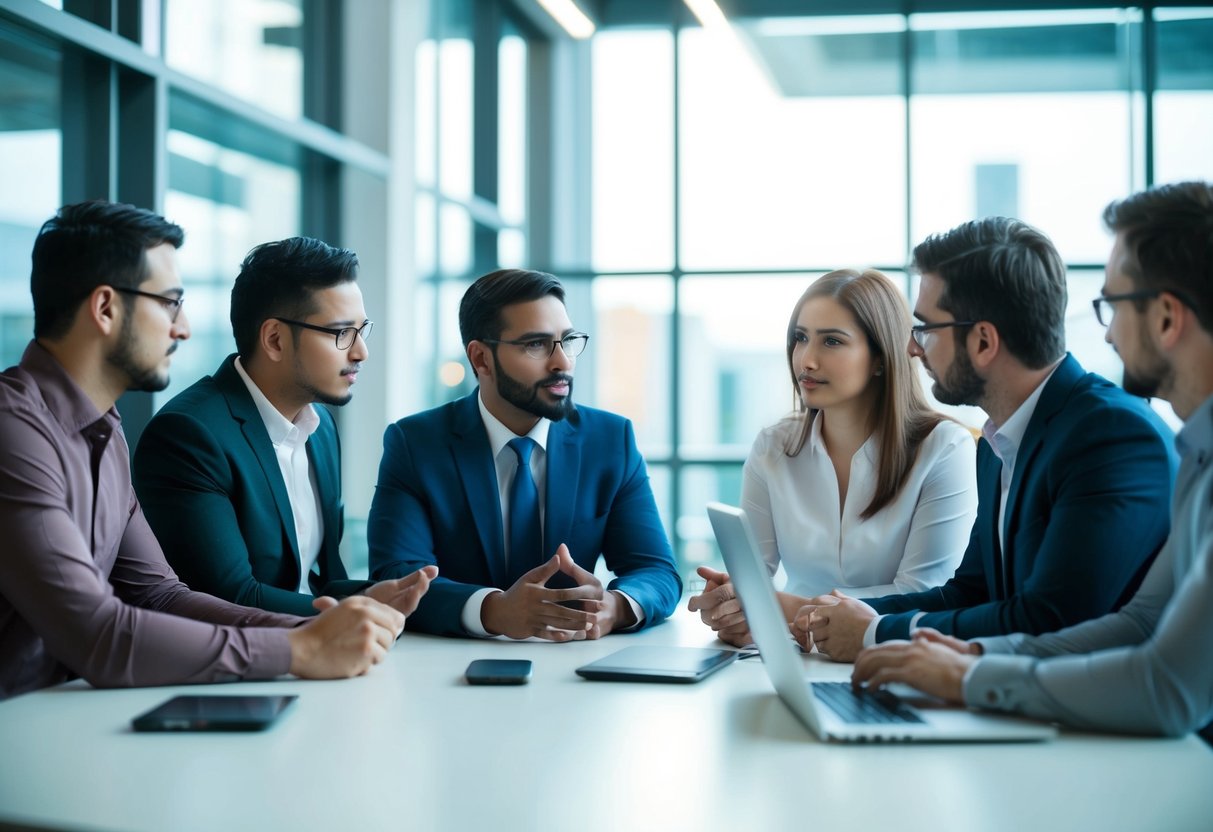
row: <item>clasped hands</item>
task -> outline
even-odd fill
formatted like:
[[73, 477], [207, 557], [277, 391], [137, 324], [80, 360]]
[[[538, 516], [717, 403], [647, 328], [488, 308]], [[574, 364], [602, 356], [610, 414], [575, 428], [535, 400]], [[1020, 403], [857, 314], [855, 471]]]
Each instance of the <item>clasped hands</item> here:
[[[630, 626], [636, 622], [630, 604], [618, 593], [605, 590], [601, 582], [590, 572], [576, 564], [565, 544], [561, 544], [552, 558], [521, 576], [510, 588], [487, 595], [481, 608], [481, 622], [487, 632], [515, 639], [532, 637], [559, 642], [600, 638], [615, 629]], [[577, 586], [567, 588], [550, 588], [545, 585], [559, 571], [573, 579]]]
[[[910, 641], [892, 641], [864, 649], [864, 633], [878, 614], [871, 606], [838, 590], [807, 599], [777, 592], [786, 615], [789, 608], [795, 609], [789, 624], [794, 639], [806, 650], [815, 646], [818, 652], [840, 662], [855, 661], [851, 684], [858, 688], [878, 689], [893, 683], [908, 684], [926, 693], [957, 704], [963, 704], [963, 679], [969, 668], [982, 652], [980, 645], [924, 628], [916, 629]], [[696, 572], [707, 581], [703, 592], [689, 599], [688, 610], [700, 613], [701, 620], [715, 631], [720, 639], [735, 646], [746, 646], [752, 640], [745, 616], [728, 574], [701, 566]]]

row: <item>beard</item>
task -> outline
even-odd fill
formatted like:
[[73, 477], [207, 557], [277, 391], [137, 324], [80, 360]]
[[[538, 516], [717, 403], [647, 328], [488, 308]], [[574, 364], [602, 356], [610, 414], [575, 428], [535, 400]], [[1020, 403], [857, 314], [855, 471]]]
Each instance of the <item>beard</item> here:
[[1174, 370], [1150, 344], [1144, 329], [1139, 335], [1138, 342], [1141, 346], [1139, 361], [1141, 369], [1132, 369], [1125, 361], [1123, 372], [1122, 386], [1125, 391], [1133, 395], [1145, 398], [1157, 397], [1160, 389], [1172, 389]]
[[[497, 391], [503, 400], [525, 412], [535, 416], [553, 421], [560, 421], [567, 417], [575, 408], [572, 397], [573, 387], [573, 376], [561, 374], [554, 374], [530, 386], [510, 376], [505, 372], [494, 351], [493, 356], [497, 378]], [[566, 382], [569, 386], [569, 394], [553, 403], [549, 403], [540, 398], [540, 392], [543, 387], [561, 381]]]
[[[335, 394], [322, 390], [313, 384], [308, 378], [297, 352], [294, 359], [295, 370], [295, 383], [299, 388], [310, 396], [312, 401], [335, 407], [342, 407], [352, 401], [353, 395], [352, 389], [347, 389], [343, 394]], [[356, 372], [360, 367], [351, 365], [349, 372]]]
[[944, 378], [935, 380], [931, 391], [939, 402], [949, 405], [977, 405], [984, 394], [986, 381], [977, 374], [966, 351], [958, 348], [955, 353], [955, 357]]
[[[136, 341], [131, 316], [126, 316], [123, 321], [118, 343], [112, 352], [106, 356], [106, 361], [128, 376], [127, 390], [141, 392], [159, 392], [167, 388], [170, 380], [167, 371], [161, 371], [158, 366], [147, 367], [141, 366], [136, 357]], [[165, 355], [169, 355], [176, 350], [178, 343], [175, 340]]]

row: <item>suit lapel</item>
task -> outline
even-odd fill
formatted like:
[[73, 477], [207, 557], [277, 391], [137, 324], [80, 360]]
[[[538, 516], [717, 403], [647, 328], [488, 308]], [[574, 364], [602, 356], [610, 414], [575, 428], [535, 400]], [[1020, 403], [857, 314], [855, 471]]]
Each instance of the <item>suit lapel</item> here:
[[550, 424], [546, 453], [544, 555], [550, 558], [558, 545], [569, 540], [580, 480], [581, 445], [578, 435], [576, 414], [572, 414], [569, 418]]
[[[1006, 509], [1006, 520], [1002, 520], [1008, 541], [1012, 541], [1018, 525], [1017, 510], [1024, 483], [1024, 472], [1031, 469], [1036, 456], [1040, 453], [1049, 423], [1055, 415], [1063, 409], [1075, 385], [1086, 373], [1073, 357], [1067, 354], [1045, 385], [1016, 454], [1015, 470], [1011, 482]], [[1004, 555], [1006, 581], [1009, 593], [1014, 584], [1014, 546], [1011, 551]]]
[[452, 416], [452, 454], [480, 541], [488, 571], [495, 586], [504, 586], [506, 577], [501, 509], [495, 462], [478, 406], [478, 394], [474, 393], [455, 403]]
[[225, 398], [234, 421], [238, 423], [250, 453], [257, 461], [261, 469], [293, 554], [297, 577], [301, 569], [298, 542], [288, 496], [276, 455], [262, 419], [243, 381], [234, 367], [234, 358], [230, 357], [215, 375], [217, 384]]

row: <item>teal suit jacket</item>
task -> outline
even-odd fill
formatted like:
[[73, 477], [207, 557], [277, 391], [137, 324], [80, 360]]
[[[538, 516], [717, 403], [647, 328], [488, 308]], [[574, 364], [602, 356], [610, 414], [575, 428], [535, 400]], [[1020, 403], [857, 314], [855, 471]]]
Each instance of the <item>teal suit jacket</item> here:
[[[301, 566], [292, 510], [273, 446], [257, 407], [235, 368], [230, 355], [213, 375], [204, 377], [162, 407], [143, 432], [133, 460], [133, 480], [142, 508], [172, 567], [190, 587], [242, 605], [305, 616], [315, 614], [311, 596], [298, 593]], [[321, 423], [306, 445], [322, 510], [324, 537], [317, 565], [320, 575], [312, 574], [309, 583], [315, 595], [347, 596], [369, 585], [366, 581], [349, 581], [338, 551], [343, 529], [339, 440], [332, 415], [324, 407], [316, 407]]]
[[[367, 525], [371, 575], [377, 579], [401, 577], [432, 563], [441, 571], [407, 623], [408, 629], [451, 635], [466, 635], [460, 619], [467, 599], [482, 587], [508, 588], [515, 578], [505, 566], [500, 497], [490, 444], [474, 394], [397, 422], [387, 427], [379, 478]], [[575, 562], [592, 573], [600, 555], [617, 578], [606, 588], [625, 592], [644, 610], [646, 627], [664, 620], [676, 608], [681, 592], [681, 583], [649, 483], [645, 463], [636, 446], [631, 423], [623, 417], [581, 405], [566, 420], [551, 423], [546, 454], [547, 477], [544, 542], [551, 554], [560, 543], [566, 543]], [[558, 572], [547, 586], [571, 586], [571, 582]]]
[[[1021, 441], [1004, 517], [1000, 517], [1001, 463], [984, 437], [979, 443], [977, 461], [979, 508], [968, 548], [953, 578], [941, 586], [919, 592], [865, 600], [883, 617], [877, 627], [877, 641], [909, 638], [911, 623], [967, 639], [1020, 632], [1032, 634], [1051, 632], [1116, 610], [1132, 597], [1169, 532], [1169, 503], [1177, 465], [1171, 432], [1145, 402], [1095, 374], [1087, 372], [1068, 354], [1045, 386]], [[998, 524], [1005, 529], [1005, 551], [999, 544]]]

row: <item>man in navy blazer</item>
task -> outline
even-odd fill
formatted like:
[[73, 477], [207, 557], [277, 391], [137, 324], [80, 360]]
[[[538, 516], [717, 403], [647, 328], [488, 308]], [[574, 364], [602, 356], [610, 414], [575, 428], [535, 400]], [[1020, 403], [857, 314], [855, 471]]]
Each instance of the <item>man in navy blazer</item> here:
[[794, 626], [801, 641], [840, 661], [853, 661], [863, 647], [892, 639], [905, 639], [919, 626], [964, 638], [1054, 631], [1116, 610], [1133, 595], [1169, 532], [1169, 501], [1176, 468], [1171, 433], [1145, 402], [1097, 375], [1086, 372], [1065, 350], [1066, 271], [1049, 238], [1017, 219], [986, 218], [927, 239], [914, 250], [914, 268], [922, 274], [910, 352], [921, 358], [934, 380], [933, 393], [942, 403], [979, 405], [989, 415], [978, 450], [979, 509], [967, 551], [954, 577], [943, 585], [921, 592], [860, 601], [835, 592], [801, 611]]
[[357, 255], [311, 238], [292, 238], [255, 247], [243, 263], [232, 292], [231, 315], [238, 354], [227, 357], [213, 375], [202, 378], [162, 407], [143, 432], [133, 462], [133, 481], [145, 513], [173, 568], [189, 586], [242, 605], [305, 616], [317, 613], [317, 597], [341, 597], [362, 592], [409, 615], [433, 570], [379, 586], [349, 580], [338, 553], [344, 523], [340, 473], [340, 443], [333, 415], [319, 403], [340, 407], [350, 401], [360, 365], [369, 357], [366, 341], [371, 329], [356, 281]]
[[[658, 623], [674, 610], [682, 588], [629, 420], [572, 402], [573, 369], [589, 337], [574, 330], [564, 305], [564, 288], [552, 275], [526, 270], [502, 270], [481, 277], [466, 291], [460, 306], [460, 329], [468, 360], [480, 384], [477, 393], [389, 425], [367, 532], [373, 578], [395, 578], [434, 563], [442, 571], [406, 625], [411, 629], [449, 635], [533, 637], [556, 641], [590, 638]], [[605, 589], [592, 573], [601, 554], [616, 576]], [[532, 494], [523, 512], [521, 494]], [[532, 524], [534, 536], [522, 534]]]

